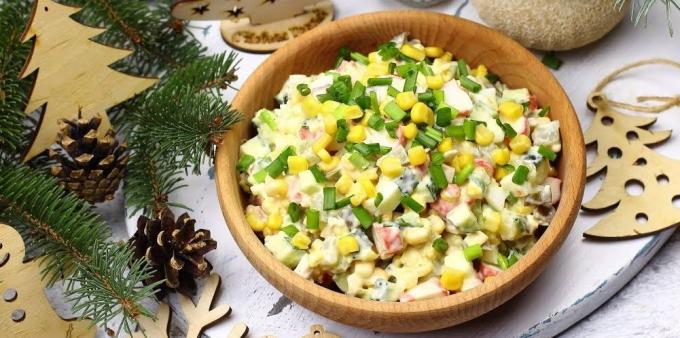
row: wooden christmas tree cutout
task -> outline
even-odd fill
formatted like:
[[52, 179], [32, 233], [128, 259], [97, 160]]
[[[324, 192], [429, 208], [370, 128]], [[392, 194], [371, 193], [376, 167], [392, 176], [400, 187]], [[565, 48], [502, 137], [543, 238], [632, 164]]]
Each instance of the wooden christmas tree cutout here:
[[58, 316], [49, 303], [43, 289], [44, 285], [41, 278], [39, 262], [35, 260], [24, 263], [25, 247], [22, 239], [18, 232], [8, 225], [0, 224], [0, 288], [3, 298], [0, 302], [0, 326], [3, 330], [1, 336], [6, 337], [24, 338], [41, 337], [67, 337], [74, 338], [95, 336], [96, 328], [87, 320], [65, 320]]
[[195, 306], [191, 298], [178, 293], [179, 298], [179, 302], [185, 317], [188, 325], [187, 334], [187, 338], [197, 338], [203, 329], [218, 320], [228, 315], [231, 309], [228, 305], [221, 305], [211, 310], [211, 308], [215, 295], [220, 283], [220, 279], [219, 275], [215, 273], [211, 273], [205, 283], [201, 294]]
[[332, 2], [328, 0], [186, 0], [177, 0], [172, 7], [172, 14], [177, 18], [187, 20], [222, 20], [221, 31], [223, 39], [232, 46], [239, 49], [256, 52], [267, 52], [276, 50], [295, 37], [321, 24], [332, 20], [334, 13]]
[[106, 109], [125, 101], [155, 84], [157, 79], [136, 77], [115, 71], [109, 65], [130, 55], [132, 51], [113, 48], [94, 42], [90, 39], [104, 32], [104, 29], [88, 27], [80, 24], [70, 17], [81, 9], [59, 4], [51, 0], [36, 0], [28, 27], [23, 36], [23, 42], [35, 38], [32, 52], [21, 74], [22, 79], [38, 69], [38, 74], [25, 111], [29, 114], [41, 106], [46, 105], [30, 147], [24, 157], [24, 161], [29, 160], [47, 149], [55, 142], [58, 130], [57, 121], [61, 119], [71, 120], [77, 118], [80, 111], [86, 120], [99, 115], [102, 119], [100, 131], [102, 137], [111, 126], [106, 114]]
[[[658, 106], [645, 106], [622, 103], [608, 99], [601, 91], [605, 85], [621, 73], [635, 67], [650, 64], [667, 64], [680, 68], [680, 64], [673, 61], [656, 59], [642, 61], [626, 66], [604, 79], [589, 98], [589, 107], [596, 111], [595, 118], [585, 134], [585, 144], [597, 143], [597, 156], [587, 169], [587, 176], [590, 177], [606, 169], [605, 177], [601, 187], [593, 199], [583, 204], [582, 208], [591, 211], [600, 211], [615, 208], [610, 214], [604, 216], [597, 224], [586, 231], [583, 236], [596, 238], [619, 239], [632, 238], [652, 234], [680, 223], [680, 160], [668, 158], [657, 153], [647, 146], [666, 141], [671, 135], [671, 130], [653, 131], [644, 129], [656, 122], [656, 118], [635, 116], [619, 112], [616, 108], [653, 113], [663, 111], [680, 104], [680, 97], [639, 97], [638, 101], [654, 101], [663, 102]], [[633, 193], [633, 186], [637, 186], [643, 192], [639, 194]]]

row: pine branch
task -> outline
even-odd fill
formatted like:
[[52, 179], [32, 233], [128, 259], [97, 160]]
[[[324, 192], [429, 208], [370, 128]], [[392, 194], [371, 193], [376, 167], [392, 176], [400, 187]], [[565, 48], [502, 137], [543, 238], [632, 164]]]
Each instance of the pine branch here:
[[20, 1], [16, 3], [1, 1], [0, 6], [0, 155], [9, 156], [15, 156], [24, 147], [26, 129], [25, 124], [26, 116], [23, 111], [32, 80], [28, 79], [19, 80], [19, 74], [30, 51], [30, 45], [21, 43], [20, 39], [31, 10], [31, 4], [27, 1]]
[[[631, 18], [636, 27], [642, 20], [646, 24], [648, 15], [650, 10], [657, 1], [658, 0], [614, 0], [614, 5], [618, 10], [622, 10], [627, 1], [632, 1], [631, 10]], [[676, 0], [659, 0], [665, 7], [668, 29], [671, 36], [673, 35], [673, 32], [671, 16], [672, 11], [676, 10], [680, 11], [680, 1]]]
[[41, 260], [43, 277], [51, 285], [65, 275], [67, 279], [67, 299], [73, 303], [73, 309], [93, 320], [98, 325], [103, 325], [117, 315], [123, 315], [122, 327], [129, 332], [136, 316], [153, 316], [138, 302], [142, 299], [152, 297], [155, 285], [142, 286], [141, 281], [150, 276], [150, 269], [146, 262], [140, 261], [134, 262], [126, 270], [125, 265], [132, 263], [132, 252], [128, 247], [106, 241], [110, 234], [108, 228], [98, 215], [94, 214], [89, 205], [61, 189], [52, 178], [27, 167], [0, 162], [0, 219], [14, 226], [24, 237], [28, 246], [37, 250], [45, 258]]

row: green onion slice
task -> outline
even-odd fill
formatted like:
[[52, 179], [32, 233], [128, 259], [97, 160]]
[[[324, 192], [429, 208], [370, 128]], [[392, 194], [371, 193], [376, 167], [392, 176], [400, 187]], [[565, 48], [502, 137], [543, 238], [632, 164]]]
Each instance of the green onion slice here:
[[323, 210], [334, 210], [336, 201], [335, 202], [336, 194], [336, 188], [334, 187], [324, 187], [323, 190]]
[[448, 242], [441, 237], [438, 237], [433, 241], [432, 246], [436, 251], [442, 254], [446, 253], [449, 247]]
[[302, 210], [300, 205], [294, 202], [290, 202], [287, 209], [287, 212], [292, 222], [296, 222], [300, 220], [302, 216]]
[[369, 78], [367, 81], [368, 86], [387, 86], [392, 84], [392, 78], [387, 77], [385, 78]]
[[367, 229], [371, 226], [373, 222], [373, 218], [371, 214], [365, 209], [364, 208], [359, 206], [360, 207], [354, 207], [352, 208], [352, 212], [359, 221], [363, 228]]
[[309, 168], [317, 183], [322, 183], [326, 181], [325, 175], [321, 172], [320, 168], [316, 165], [313, 166]]
[[242, 172], [247, 171], [251, 164], [255, 162], [255, 158], [252, 156], [247, 154], [243, 154], [239, 160], [239, 161], [236, 167], [239, 172]]
[[292, 238], [296, 234], [300, 231], [293, 225], [291, 224], [281, 229], [286, 235]]
[[525, 165], [519, 165], [515, 170], [512, 177], [512, 182], [516, 184], [520, 185], [526, 182], [528, 178], [529, 170]]
[[465, 182], [473, 171], [474, 169], [474, 165], [473, 163], [469, 163], [463, 168], [455, 174], [455, 181], [457, 185], [461, 185], [465, 183]]
[[439, 165], [432, 165], [429, 167], [429, 171], [431, 178], [432, 181], [436, 188], [441, 189], [445, 189], [448, 185], [448, 184], [445, 173], [444, 172], [441, 164]]
[[552, 162], [553, 161], [556, 159], [557, 155], [557, 154], [550, 149], [543, 145], [540, 145], [538, 149], [538, 153], [542, 155], [545, 158]]
[[406, 112], [399, 107], [395, 101], [390, 101], [384, 108], [385, 113], [389, 116], [395, 121], [401, 121], [407, 114]]
[[311, 208], [306, 210], [306, 227], [309, 229], [319, 229], [320, 214], [318, 210], [312, 209]]
[[474, 261], [476, 259], [480, 258], [482, 255], [482, 249], [481, 245], [477, 244], [470, 246], [464, 248], [463, 252], [466, 259], [466, 260], [470, 261]]
[[411, 197], [407, 195], [403, 195], [401, 199], [401, 203], [410, 209], [417, 213], [419, 213], [423, 211], [424, 207]]
[[481, 89], [481, 85], [475, 81], [471, 80], [467, 77], [462, 77], [458, 80], [460, 80], [461, 86], [474, 93], [478, 93]]

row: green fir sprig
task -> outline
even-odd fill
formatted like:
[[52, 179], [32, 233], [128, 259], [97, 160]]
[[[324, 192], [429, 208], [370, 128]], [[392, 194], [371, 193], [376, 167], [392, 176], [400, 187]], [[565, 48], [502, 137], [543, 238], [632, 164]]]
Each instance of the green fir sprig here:
[[[646, 23], [649, 12], [653, 6], [658, 1], [656, 0], [614, 0], [614, 6], [619, 10], [623, 9], [627, 2], [631, 1], [631, 19], [636, 26], [642, 22]], [[669, 32], [672, 37], [673, 31], [671, 16], [672, 12], [680, 10], [680, 1], [676, 0], [658, 0], [660, 2], [665, 6], [666, 18]]]

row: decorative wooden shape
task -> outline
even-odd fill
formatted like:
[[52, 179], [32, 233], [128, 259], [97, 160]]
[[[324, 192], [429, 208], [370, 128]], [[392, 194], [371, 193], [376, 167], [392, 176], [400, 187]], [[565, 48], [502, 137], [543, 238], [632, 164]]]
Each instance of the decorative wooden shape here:
[[[597, 224], [586, 231], [583, 236], [601, 238], [618, 239], [638, 237], [657, 232], [680, 223], [680, 208], [673, 206], [673, 201], [680, 199], [680, 161], [668, 158], [655, 152], [647, 146], [665, 141], [672, 135], [670, 130], [650, 131], [645, 128], [656, 122], [656, 118], [633, 116], [619, 112], [608, 105], [603, 93], [595, 93], [589, 99], [589, 106], [597, 112], [585, 136], [586, 144], [597, 143], [597, 156], [587, 169], [587, 177], [593, 176], [606, 168], [606, 175], [601, 187], [593, 199], [583, 204], [582, 209], [593, 211], [605, 210], [616, 207], [612, 213], [603, 217]], [[627, 185], [637, 185], [642, 187], [645, 192], [636, 196], [627, 192]]]
[[[566, 94], [552, 74], [528, 51], [515, 42], [490, 28], [462, 19], [436, 13], [415, 11], [393, 11], [355, 16], [323, 25], [296, 39], [279, 50], [262, 63], [241, 88], [232, 104], [245, 114], [245, 119], [225, 135], [225, 141], [217, 148], [216, 169], [216, 182], [221, 208], [236, 242], [249, 260], [264, 277], [290, 299], [322, 315], [346, 324], [379, 331], [400, 332], [426, 331], [450, 326], [472, 319], [500, 305], [522, 290], [539, 275], [566, 237], [578, 213], [585, 182], [585, 149], [579, 122]], [[378, 302], [355, 298], [329, 290], [302, 278], [271, 255], [246, 222], [244, 212], [247, 198], [239, 188], [236, 166], [241, 142], [253, 136], [254, 131], [250, 124], [255, 112], [261, 108], [274, 108], [273, 98], [291, 74], [313, 74], [332, 68], [339, 48], [344, 46], [365, 53], [375, 49], [381, 43], [388, 41], [401, 32], [408, 32], [428, 45], [441, 46], [474, 66], [482, 63], [511, 87], [526, 87], [537, 97], [540, 104], [552, 107], [551, 117], [560, 121], [563, 148], [557, 168], [563, 183], [563, 194], [552, 222], [538, 242], [516, 265], [476, 288], [446, 297], [405, 303]]]
[[94, 337], [97, 329], [87, 320], [64, 320], [56, 314], [50, 305], [43, 290], [44, 285], [41, 278], [39, 262], [35, 260], [26, 263], [22, 263], [25, 253], [25, 247], [22, 239], [18, 232], [8, 225], [0, 223], [0, 291], [4, 297], [0, 301], [0, 326], [2, 330], [1, 336], [21, 338], [46, 337]]
[[328, 0], [229, 0], [225, 1], [195, 0], [177, 0], [172, 7], [172, 15], [180, 19], [203, 20], [213, 20], [222, 19], [221, 32], [224, 40], [233, 47], [243, 50], [255, 52], [269, 52], [279, 48], [289, 41], [303, 33], [321, 24], [332, 20], [334, 13], [332, 2]]
[[156, 319], [154, 319], [142, 316], [138, 317], [138, 322], [141, 328], [138, 332], [135, 332], [129, 337], [134, 338], [145, 338], [149, 337], [160, 338], [168, 338], [168, 327], [170, 316], [170, 309], [167, 303], [160, 303], [156, 313]]
[[303, 338], [340, 338], [340, 336], [334, 334], [329, 332], [326, 332], [323, 326], [319, 324], [315, 324], [310, 327], [310, 333], [302, 337]]
[[228, 305], [221, 305], [211, 310], [211, 308], [215, 295], [220, 283], [220, 279], [219, 275], [215, 273], [211, 273], [205, 283], [197, 304], [195, 306], [190, 297], [179, 294], [179, 302], [186, 319], [188, 325], [187, 334], [187, 338], [197, 338], [203, 329], [214, 322], [228, 315], [231, 309]]
[[111, 126], [105, 111], [109, 108], [126, 100], [156, 83], [157, 79], [136, 77], [115, 71], [107, 65], [131, 55], [131, 51], [113, 48], [93, 42], [89, 39], [102, 33], [104, 29], [88, 27], [75, 22], [70, 16], [78, 12], [78, 8], [62, 5], [50, 0], [35, 0], [31, 19], [23, 38], [24, 43], [35, 37], [33, 50], [21, 73], [22, 78], [40, 69], [25, 111], [30, 114], [41, 106], [46, 105], [31, 145], [24, 157], [24, 161], [29, 160], [48, 148], [56, 141], [58, 129], [57, 124], [58, 119], [76, 119], [80, 111], [83, 118], [88, 119], [97, 115], [103, 117], [99, 136], [103, 137], [105, 133]]

